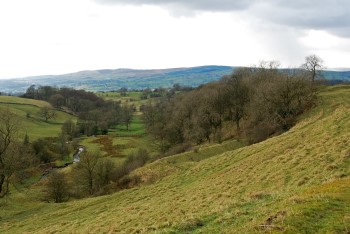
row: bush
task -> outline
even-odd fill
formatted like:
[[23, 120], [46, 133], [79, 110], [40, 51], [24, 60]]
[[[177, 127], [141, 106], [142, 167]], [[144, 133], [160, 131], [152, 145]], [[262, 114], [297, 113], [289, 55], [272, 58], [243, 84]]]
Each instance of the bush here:
[[109, 184], [112, 180], [113, 176], [115, 173], [116, 168], [113, 161], [109, 158], [103, 158], [98, 161], [96, 168], [96, 177], [95, 186], [99, 188], [100, 190], [105, 186]]
[[69, 192], [68, 184], [66, 180], [65, 176], [62, 172], [54, 171], [49, 177], [46, 186], [46, 193], [49, 199], [53, 199], [55, 203], [59, 203], [63, 202], [68, 201], [69, 197], [69, 195], [68, 190]]
[[99, 155], [90, 153], [85, 153], [81, 156], [81, 160], [74, 168], [73, 178], [75, 182], [74, 191], [71, 192], [75, 197], [80, 198], [89, 195], [102, 195], [116, 190], [128, 188], [131, 185], [139, 184], [140, 178], [136, 176], [130, 177], [129, 173], [134, 170], [146, 164], [149, 159], [149, 155], [147, 151], [143, 149], [139, 149], [137, 152], [130, 154], [122, 165], [118, 167], [116, 167], [112, 160], [108, 158], [100, 158]]

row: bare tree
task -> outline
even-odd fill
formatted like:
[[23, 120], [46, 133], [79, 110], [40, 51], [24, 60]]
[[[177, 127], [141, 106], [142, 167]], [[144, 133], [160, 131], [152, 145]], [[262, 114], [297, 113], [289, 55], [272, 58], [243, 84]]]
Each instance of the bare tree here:
[[66, 121], [65, 121], [62, 126], [61, 129], [61, 133], [68, 136], [68, 140], [73, 140], [73, 138], [77, 136], [77, 131], [76, 124], [70, 119]]
[[9, 189], [4, 188], [4, 184], [6, 179], [7, 179], [8, 175], [6, 175], [6, 170], [9, 153], [16, 139], [16, 136], [18, 132], [18, 126], [16, 123], [14, 116], [9, 110], [8, 108], [4, 110], [0, 110], [0, 196], [3, 196], [7, 194], [8, 190]]
[[325, 68], [323, 59], [316, 55], [310, 55], [306, 57], [305, 58], [305, 62], [301, 67], [307, 72], [309, 77], [312, 82], [312, 83], [318, 78], [321, 76], [321, 71]]
[[247, 106], [249, 102], [249, 89], [247, 85], [243, 83], [243, 76], [241, 75], [239, 69], [237, 72], [227, 77], [224, 77], [223, 81], [227, 84], [227, 91], [226, 95], [227, 99], [227, 106], [229, 110], [229, 115], [233, 122], [237, 123], [236, 124], [237, 131], [241, 130], [240, 129], [240, 122], [246, 115], [247, 110]]
[[77, 168], [80, 173], [82, 181], [84, 184], [89, 194], [92, 195], [94, 192], [95, 185], [94, 184], [96, 173], [97, 165], [99, 157], [99, 154], [97, 153], [85, 152], [87, 153], [82, 154], [80, 158], [80, 161]]
[[10, 112], [9, 108], [0, 110], [0, 197], [6, 196], [9, 192], [9, 185], [11, 181], [12, 176], [19, 171], [28, 163], [24, 163], [23, 160], [26, 159], [25, 154], [26, 152], [21, 149], [25, 146], [17, 141], [20, 139], [19, 134], [20, 127], [19, 122], [14, 114]]
[[126, 127], [128, 131], [129, 129], [129, 127], [131, 123], [133, 116], [133, 111], [134, 107], [132, 106], [124, 105], [122, 108], [122, 122]]
[[57, 108], [61, 108], [64, 104], [65, 100], [63, 96], [60, 94], [55, 94], [51, 96], [48, 101], [55, 107]]
[[113, 161], [109, 158], [102, 158], [104, 159], [100, 159], [96, 167], [96, 181], [95, 179], [96, 187], [101, 190], [102, 190], [104, 186], [108, 185], [112, 180], [113, 175], [115, 170], [115, 166]]
[[49, 176], [46, 186], [46, 190], [47, 196], [55, 201], [55, 203], [60, 203], [68, 200], [69, 197], [68, 192], [68, 184], [65, 177], [64, 173], [56, 171]]
[[45, 122], [48, 122], [49, 119], [55, 119], [56, 117], [56, 112], [53, 110], [47, 107], [42, 107], [44, 108], [41, 108], [39, 113], [41, 117], [43, 117], [45, 120]]

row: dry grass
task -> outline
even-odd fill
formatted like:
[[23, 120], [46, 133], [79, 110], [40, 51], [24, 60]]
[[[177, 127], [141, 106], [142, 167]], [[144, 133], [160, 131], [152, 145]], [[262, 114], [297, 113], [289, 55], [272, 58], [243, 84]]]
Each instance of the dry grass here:
[[[319, 106], [302, 117], [297, 125], [286, 133], [257, 144], [221, 153], [215, 156], [210, 155], [202, 160], [190, 160], [191, 156], [182, 154], [157, 161], [139, 170], [139, 173], [158, 175], [153, 183], [136, 188], [122, 191], [112, 195], [61, 204], [44, 204], [23, 198], [23, 208], [16, 204], [22, 201], [19, 197], [11, 198], [7, 205], [1, 207], [0, 233], [21, 233], [25, 232], [46, 233], [62, 232], [71, 233], [243, 233], [277, 233], [281, 232], [292, 233], [347, 233], [349, 229], [350, 167], [350, 88], [347, 86], [325, 87], [320, 94]], [[207, 150], [199, 149], [199, 153]]]

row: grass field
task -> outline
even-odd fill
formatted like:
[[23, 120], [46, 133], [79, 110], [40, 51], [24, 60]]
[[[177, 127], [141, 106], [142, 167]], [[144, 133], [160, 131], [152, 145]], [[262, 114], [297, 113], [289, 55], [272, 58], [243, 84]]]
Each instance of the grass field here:
[[[100, 151], [103, 156], [108, 157], [112, 157], [115, 162], [119, 163], [124, 161], [128, 155], [136, 151], [141, 148], [146, 150], [153, 156], [157, 154], [157, 150], [155, 146], [152, 142], [149, 136], [146, 135], [145, 131], [145, 127], [142, 120], [142, 113], [137, 110], [134, 114], [132, 121], [128, 130], [125, 125], [119, 125], [109, 129], [109, 132], [107, 136], [84, 137], [81, 143], [84, 146], [89, 150], [94, 151]], [[144, 101], [140, 99], [141, 92], [128, 92], [128, 96], [125, 97], [121, 96], [119, 92], [99, 92], [97, 95], [107, 100], [119, 101], [123, 104], [134, 105], [138, 108]]]
[[125, 126], [118, 126], [114, 128], [110, 129], [108, 135], [104, 135], [88, 137], [83, 137], [80, 144], [86, 147], [90, 151], [99, 151], [103, 157], [111, 157], [116, 163], [120, 163], [124, 161], [129, 154], [135, 152], [139, 149], [146, 149], [152, 156], [156, 155], [157, 151], [149, 136], [145, 135], [145, 127], [142, 121], [140, 116], [135, 115], [130, 126], [128, 131]]
[[92, 198], [60, 204], [49, 204], [40, 202], [34, 192], [29, 192], [25, 195], [17, 194], [1, 205], [0, 233], [53, 233], [57, 232], [76, 233], [349, 233], [350, 225], [350, 86], [335, 86], [323, 88], [319, 95], [318, 106], [300, 118], [299, 123], [288, 132], [251, 146], [241, 147], [243, 143], [232, 141], [221, 146], [217, 145], [155, 161], [136, 171], [143, 179], [144, 183], [138, 187], [106, 196]]
[[119, 101], [123, 104], [134, 104], [138, 106], [142, 101], [140, 98], [142, 92], [127, 92], [127, 96], [121, 96], [120, 92], [97, 92], [96, 94], [106, 100]]
[[31, 105], [39, 107], [51, 107], [51, 105], [47, 102], [39, 100], [29, 99], [12, 96], [0, 96], [0, 103], [13, 103], [22, 104]]
[[97, 92], [96, 94], [101, 97], [108, 99], [113, 99], [113, 100], [117, 98], [118, 99], [122, 98], [126, 99], [130, 98], [139, 99], [140, 96], [142, 92], [127, 92], [127, 96], [122, 96], [120, 92]]
[[121, 101], [119, 102], [123, 105], [125, 104], [129, 105], [133, 105], [135, 106], [137, 111], [136, 111], [135, 115], [139, 115], [141, 114], [139, 110], [140, 106], [143, 105], [147, 104], [150, 102], [154, 102], [158, 100], [160, 98], [151, 98], [142, 100], [141, 97], [142, 92], [127, 92], [127, 96], [121, 96], [119, 92], [99, 92], [96, 94], [100, 97], [101, 97], [106, 100], [117, 101]]
[[9, 108], [11, 112], [15, 113], [19, 121], [17, 122], [21, 123], [21, 135], [24, 135], [27, 131], [30, 141], [31, 141], [41, 137], [51, 137], [56, 136], [60, 133], [62, 124], [69, 119], [75, 120], [77, 118], [62, 111], [56, 111], [57, 115], [55, 119], [51, 119], [46, 122], [39, 116], [40, 107], [51, 106], [49, 103], [42, 101], [35, 100], [9, 96], [0, 96], [0, 108]]

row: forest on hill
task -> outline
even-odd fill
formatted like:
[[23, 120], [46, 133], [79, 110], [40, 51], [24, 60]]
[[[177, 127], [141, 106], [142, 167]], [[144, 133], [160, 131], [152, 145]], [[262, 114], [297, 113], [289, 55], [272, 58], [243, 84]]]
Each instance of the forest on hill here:
[[[182, 86], [197, 87], [204, 84], [220, 80], [222, 76], [230, 74], [234, 69], [240, 68], [236, 66], [199, 66], [199, 67], [164, 69], [134, 70], [135, 69], [108, 69], [92, 71], [84, 71], [61, 75], [52, 75], [20, 78], [0, 80], [0, 92], [12, 94], [14, 95], [25, 92], [29, 85], [44, 86], [52, 86], [61, 88], [65, 87], [77, 89], [83, 89], [87, 91], [102, 92], [114, 91], [124, 88], [131, 90], [155, 89], [160, 87], [165, 88], [172, 88], [176, 83]], [[341, 83], [350, 81], [350, 71], [341, 71], [323, 70], [323, 77], [332, 84]], [[289, 70], [287, 69], [281, 68], [281, 70]]]

